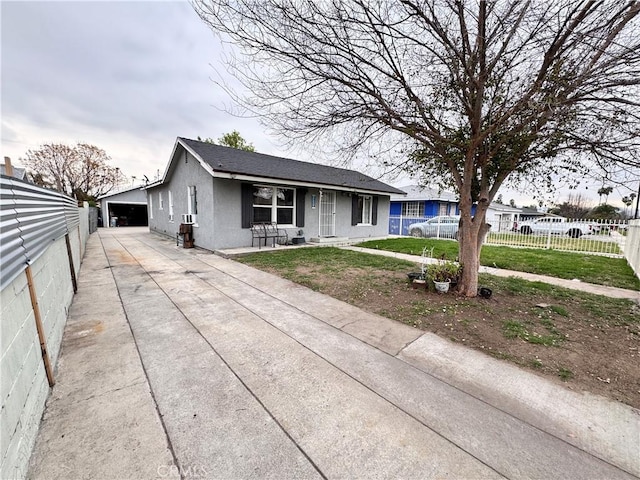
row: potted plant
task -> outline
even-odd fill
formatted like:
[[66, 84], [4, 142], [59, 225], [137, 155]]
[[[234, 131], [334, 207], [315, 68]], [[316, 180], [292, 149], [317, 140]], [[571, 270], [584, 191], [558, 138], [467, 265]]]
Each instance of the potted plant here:
[[437, 292], [444, 293], [448, 292], [452, 282], [458, 283], [457, 282], [462, 270], [460, 265], [450, 261], [441, 260], [434, 264], [430, 264], [427, 268], [427, 275], [434, 283]]

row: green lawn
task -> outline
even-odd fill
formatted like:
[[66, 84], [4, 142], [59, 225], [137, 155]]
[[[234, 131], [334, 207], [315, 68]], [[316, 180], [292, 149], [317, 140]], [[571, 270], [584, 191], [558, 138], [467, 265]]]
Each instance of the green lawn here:
[[[551, 250], [533, 249], [527, 249], [485, 245], [482, 250], [481, 257], [481, 264], [486, 266], [551, 276], [565, 279], [578, 279], [586, 282], [635, 290], [640, 290], [640, 282], [624, 259]], [[444, 255], [448, 259], [455, 259], [458, 254], [458, 243], [454, 241], [433, 239], [411, 238], [407, 237], [363, 242], [356, 246], [417, 255], [421, 254], [423, 247], [433, 248], [433, 255], [438, 258]]]

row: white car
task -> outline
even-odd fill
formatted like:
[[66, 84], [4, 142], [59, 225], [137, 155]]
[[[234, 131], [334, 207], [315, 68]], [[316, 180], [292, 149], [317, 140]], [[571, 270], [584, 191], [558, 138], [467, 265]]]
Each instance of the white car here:
[[514, 225], [514, 230], [525, 235], [534, 234], [547, 234], [566, 235], [573, 238], [578, 238], [583, 235], [593, 234], [593, 225], [586, 221], [582, 222], [578, 221], [570, 221], [563, 217], [543, 217], [535, 220], [518, 223]]

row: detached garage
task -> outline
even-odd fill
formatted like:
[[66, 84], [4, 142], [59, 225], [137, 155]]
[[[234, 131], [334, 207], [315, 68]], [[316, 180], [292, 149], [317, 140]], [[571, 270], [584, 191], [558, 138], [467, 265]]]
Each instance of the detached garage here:
[[103, 227], [141, 226], [148, 226], [148, 219], [146, 191], [139, 186], [130, 189], [106, 195], [99, 198], [101, 208], [102, 224]]

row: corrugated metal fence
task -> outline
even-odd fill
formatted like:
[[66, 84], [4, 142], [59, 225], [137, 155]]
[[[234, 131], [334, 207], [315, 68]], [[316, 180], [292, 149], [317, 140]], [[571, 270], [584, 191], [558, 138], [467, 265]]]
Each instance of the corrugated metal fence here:
[[56, 240], [68, 234], [79, 226], [79, 214], [76, 200], [54, 191], [48, 190], [10, 177], [0, 176], [0, 261], [2, 265], [0, 284], [0, 289], [3, 289], [42, 254]]

